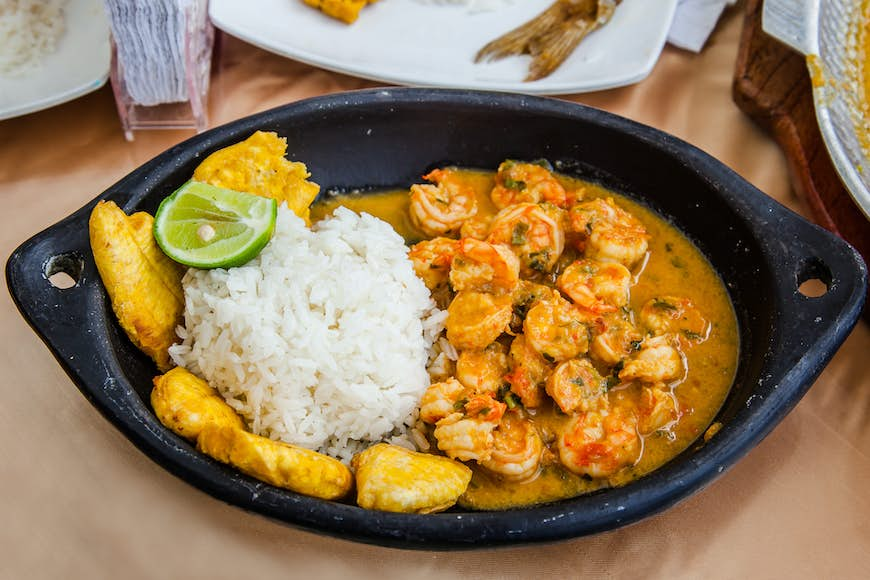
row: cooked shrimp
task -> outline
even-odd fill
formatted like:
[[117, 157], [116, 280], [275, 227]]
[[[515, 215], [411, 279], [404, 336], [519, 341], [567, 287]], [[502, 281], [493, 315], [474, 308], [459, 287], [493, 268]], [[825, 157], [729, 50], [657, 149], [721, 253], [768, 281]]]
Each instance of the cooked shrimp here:
[[616, 204], [612, 198], [597, 198], [577, 203], [570, 208], [568, 214], [568, 231], [586, 236], [590, 235], [594, 229], [600, 227], [617, 226], [636, 227], [640, 225], [636, 218]]
[[509, 295], [496, 295], [470, 291], [459, 292], [448, 307], [448, 314], [445, 323], [448, 341], [457, 349], [481, 349], [485, 348], [497, 339], [504, 331], [508, 329], [512, 314], [511, 299]]
[[509, 247], [501, 244], [494, 244], [470, 238], [466, 238], [459, 241], [457, 251], [452, 263], [449, 275], [450, 284], [455, 291], [474, 290], [489, 292], [509, 292], [515, 288], [519, 280], [519, 260]]
[[485, 461], [491, 457], [494, 440], [492, 432], [496, 428], [496, 423], [464, 418], [461, 413], [455, 413], [439, 421], [433, 433], [436, 440], [438, 448], [451, 458], [466, 461], [472, 460]]
[[462, 184], [453, 178], [454, 172], [449, 169], [436, 169], [422, 177], [435, 184], [413, 184], [410, 189], [410, 217], [414, 225], [427, 235], [434, 236], [457, 232], [464, 221], [474, 216], [477, 212], [477, 204], [474, 190], [470, 187]]
[[536, 303], [541, 300], [548, 300], [552, 299], [554, 295], [554, 291], [551, 287], [521, 279], [512, 294], [513, 315], [510, 328], [518, 333], [522, 331], [522, 324], [530, 308]]
[[630, 359], [626, 361], [618, 376], [622, 381], [638, 380], [642, 382], [658, 382], [676, 379], [682, 376], [684, 372], [684, 365], [681, 353], [675, 346], [675, 338], [671, 335], [662, 335], [644, 339], [639, 349]]
[[530, 275], [536, 272], [550, 272], [563, 251], [565, 238], [563, 226], [561, 224], [561, 209], [548, 204], [520, 203], [501, 210], [493, 220], [488, 241], [507, 245], [520, 257], [521, 271], [524, 275]]
[[638, 430], [643, 436], [659, 430], [666, 430], [678, 421], [681, 414], [678, 401], [673, 392], [663, 383], [656, 383], [649, 386], [644, 386], [641, 391], [638, 409]]
[[495, 178], [496, 184], [490, 194], [494, 204], [500, 209], [519, 203], [531, 203], [548, 202], [560, 207], [565, 207], [567, 200], [567, 194], [565, 189], [547, 167], [540, 163], [527, 163], [511, 160], [506, 160], [500, 164]]
[[671, 296], [662, 296], [653, 298], [644, 304], [640, 312], [640, 321], [648, 329], [656, 335], [674, 333], [679, 336], [681, 343], [684, 347], [702, 342], [709, 336], [710, 325], [701, 314], [690, 299]]
[[564, 427], [557, 440], [559, 455], [562, 464], [571, 471], [578, 474], [598, 478], [611, 476], [624, 467], [634, 464], [640, 456], [641, 442], [637, 432], [636, 421], [633, 415], [618, 406], [608, 411], [590, 411], [581, 413], [573, 417]]
[[429, 289], [433, 290], [446, 282], [450, 271], [451, 265], [458, 248], [459, 242], [453, 239], [442, 237], [438, 237], [420, 242], [410, 248], [408, 256], [412, 263], [417, 276], [422, 279]]
[[607, 406], [606, 389], [606, 381], [589, 361], [589, 359], [573, 359], [560, 363], [546, 381], [546, 391], [553, 399], [562, 411], [568, 414], [578, 411], [586, 411], [599, 409]]
[[530, 346], [524, 335], [520, 334], [515, 337], [511, 344], [509, 355], [510, 372], [505, 376], [505, 380], [510, 384], [512, 392], [518, 396], [526, 408], [536, 408], [543, 402], [544, 392], [543, 384], [552, 367], [540, 353]]
[[628, 303], [630, 286], [632, 279], [631, 274], [626, 267], [619, 263], [609, 262], [600, 262], [588, 259], [582, 259], [574, 262], [561, 273], [556, 282], [558, 288], [570, 298], [575, 304], [596, 313], [613, 312]]
[[582, 313], [572, 304], [563, 298], [556, 292], [553, 300], [537, 302], [528, 312], [523, 325], [525, 336], [530, 345], [548, 360], [556, 362], [573, 358], [587, 351], [589, 342], [589, 332]]
[[628, 320], [615, 314], [603, 318], [601, 328], [595, 332], [589, 348], [589, 353], [595, 360], [610, 366], [614, 366], [626, 359], [635, 351], [639, 349], [643, 338], [642, 333]]
[[483, 393], [495, 395], [505, 382], [504, 376], [508, 373], [509, 358], [503, 346], [496, 341], [483, 350], [464, 350], [460, 352], [456, 365], [456, 377], [471, 393]]
[[486, 395], [475, 395], [464, 405], [464, 412], [456, 412], [439, 421], [433, 433], [439, 449], [452, 458], [467, 461], [471, 460], [486, 461], [491, 457], [494, 443], [493, 431], [502, 419], [506, 405]]
[[435, 424], [442, 419], [456, 412], [456, 405], [465, 396], [465, 387], [452, 376], [445, 381], [431, 384], [421, 397], [419, 415], [421, 420], [430, 424]]
[[481, 240], [485, 240], [489, 234], [492, 217], [485, 215], [478, 214], [462, 223], [460, 230], [460, 238], [471, 238]]
[[479, 462], [481, 466], [505, 480], [517, 482], [530, 480], [538, 474], [544, 445], [541, 438], [532, 422], [518, 412], [507, 412], [493, 433], [493, 445], [491, 458]]
[[641, 260], [647, 252], [648, 246], [647, 237], [644, 229], [638, 229], [616, 226], [618, 227], [604, 227], [595, 229], [588, 238], [585, 253], [587, 257], [603, 261], [611, 261], [620, 263], [629, 268], [633, 266]]
[[489, 422], [500, 423], [506, 409], [506, 404], [494, 399], [491, 395], [483, 393], [472, 395], [464, 405], [464, 410], [467, 417]]
[[648, 235], [641, 222], [628, 212], [619, 207], [611, 198], [599, 198], [577, 204], [570, 209], [568, 217], [569, 231], [579, 234], [582, 241], [580, 245], [586, 257], [606, 262], [618, 262], [629, 268], [642, 259], [648, 248]]

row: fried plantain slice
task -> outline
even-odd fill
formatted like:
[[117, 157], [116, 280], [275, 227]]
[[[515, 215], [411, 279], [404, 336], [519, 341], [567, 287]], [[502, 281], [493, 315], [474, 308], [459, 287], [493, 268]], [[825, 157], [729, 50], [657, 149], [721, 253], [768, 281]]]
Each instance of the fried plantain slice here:
[[306, 495], [330, 500], [341, 498], [349, 492], [353, 484], [353, 477], [349, 469], [339, 461], [320, 453], [256, 435], [235, 427], [213, 424], [204, 426], [197, 440], [197, 449], [220, 461], [231, 465], [243, 472], [267, 483]]
[[177, 367], [153, 379], [154, 386], [150, 397], [152, 406], [159, 420], [178, 435], [195, 441], [202, 430], [209, 425], [234, 427], [241, 429], [245, 427], [241, 418], [207, 382], [181, 367]]
[[433, 513], [445, 510], [455, 504], [461, 494], [465, 492], [472, 475], [471, 469], [459, 462], [445, 457], [416, 452], [393, 445], [379, 443], [354, 456], [352, 465], [356, 473], [357, 501], [359, 506], [368, 509], [405, 513]]
[[307, 180], [310, 175], [304, 163], [288, 161], [285, 157], [288, 142], [273, 132], [257, 131], [246, 140], [216, 151], [207, 157], [194, 171], [193, 179], [220, 187], [276, 199], [280, 203], [285, 202], [290, 210], [309, 222], [309, 207], [319, 191], [319, 185]]
[[114, 202], [101, 201], [94, 207], [89, 220], [90, 243], [97, 268], [120, 324], [134, 345], [154, 360], [160, 370], [165, 371], [173, 366], [167, 350], [177, 339], [175, 329], [182, 321], [184, 302], [181, 281], [185, 268], [169, 259], [157, 246], [152, 233], [153, 217], [143, 211], [127, 216]]
[[308, 5], [320, 10], [325, 14], [331, 17], [342, 21], [348, 24], [351, 24], [356, 21], [361, 10], [368, 4], [376, 2], [378, 0], [302, 0]]

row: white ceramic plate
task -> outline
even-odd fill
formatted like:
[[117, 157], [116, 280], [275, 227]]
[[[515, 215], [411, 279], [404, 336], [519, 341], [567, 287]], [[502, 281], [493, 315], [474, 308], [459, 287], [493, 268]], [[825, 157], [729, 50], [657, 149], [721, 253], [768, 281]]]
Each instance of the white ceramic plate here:
[[104, 86], [109, 74], [110, 55], [108, 22], [104, 12], [102, 0], [69, 0], [66, 9], [65, 33], [60, 40], [56, 51], [48, 56], [37, 66], [20, 75], [0, 75], [0, 120], [15, 117], [47, 108], [76, 98]]
[[864, 35], [870, 34], [870, 5], [864, 0], [765, 0], [763, 8], [763, 27], [765, 31], [807, 56], [807, 63], [813, 83], [813, 92], [816, 114], [822, 136], [836, 169], [847, 189], [866, 217], [870, 220], [870, 148], [867, 144], [867, 137], [870, 133], [870, 119], [867, 115], [869, 105], [865, 100], [861, 74]]
[[532, 94], [563, 94], [605, 89], [639, 82], [650, 73], [665, 43], [677, 0], [623, 0], [609, 23], [586, 38], [563, 65], [548, 77], [531, 83], [522, 82], [527, 73], [528, 57], [513, 57], [496, 62], [475, 64], [472, 58], [484, 44], [530, 19], [551, 4], [553, 0], [514, 0], [513, 5], [493, 11], [472, 13], [461, 5], [423, 3], [417, 0], [382, 0], [365, 8], [356, 23], [347, 25], [327, 17], [298, 0], [210, 0], [210, 15], [215, 26], [232, 35], [272, 52], [322, 68], [374, 80], [404, 85], [510, 91]]

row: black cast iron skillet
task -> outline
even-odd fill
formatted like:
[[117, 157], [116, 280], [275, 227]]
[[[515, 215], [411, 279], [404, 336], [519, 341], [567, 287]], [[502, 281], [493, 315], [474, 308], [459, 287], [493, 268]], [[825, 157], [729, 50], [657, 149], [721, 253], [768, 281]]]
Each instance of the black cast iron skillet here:
[[[856, 323], [866, 292], [866, 268], [858, 254], [846, 243], [777, 204], [713, 158], [674, 137], [608, 113], [552, 99], [505, 94], [423, 89], [388, 89], [339, 94], [298, 102], [230, 123], [190, 139], [143, 165], [97, 198], [114, 200], [126, 211], [145, 210], [153, 213], [161, 200], [190, 177], [194, 168], [209, 152], [242, 140], [258, 129], [274, 131], [289, 139], [289, 158], [306, 162], [314, 179], [326, 189], [407, 187], [434, 166], [449, 164], [494, 169], [503, 158], [549, 159], [563, 172], [600, 182], [649, 206], [680, 228], [706, 255], [727, 285], [739, 320], [741, 351], [735, 385], [716, 419], [724, 426], [708, 443], [698, 442], [660, 469], [626, 486], [534, 508], [491, 513], [458, 511], [423, 516], [367, 511], [354, 506], [305, 497], [255, 481], [201, 454], [158, 422], [148, 404], [155, 366], [130, 343], [117, 324], [94, 265], [88, 242], [87, 219], [95, 201], [19, 246], [7, 263], [7, 283], [18, 307], [86, 397], [144, 453], [182, 479], [224, 501], [303, 528], [358, 541], [411, 548], [464, 548], [554, 540], [590, 534], [628, 524], [664, 509], [705, 486], [757, 444], [799, 401]], [[797, 291], [806, 279], [819, 279], [828, 286], [825, 295], [810, 299]], [[47, 280], [59, 271], [77, 280], [74, 287], [61, 291]]]

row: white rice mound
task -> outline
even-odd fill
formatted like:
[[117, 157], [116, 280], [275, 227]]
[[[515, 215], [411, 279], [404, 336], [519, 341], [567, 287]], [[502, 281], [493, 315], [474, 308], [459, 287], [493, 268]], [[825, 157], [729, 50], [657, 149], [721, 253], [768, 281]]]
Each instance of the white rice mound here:
[[56, 50], [60, 37], [65, 33], [65, 26], [63, 10], [67, 0], [0, 0], [0, 74], [23, 74], [34, 68], [41, 59]]
[[403, 241], [390, 225], [369, 215], [338, 207], [333, 216], [309, 227], [283, 205], [279, 209], [274, 237], [258, 257], [242, 267], [210, 270], [190, 269], [183, 279], [185, 298], [185, 327], [177, 329], [183, 342], [169, 349], [174, 362], [200, 376], [219, 391], [255, 433], [331, 455], [345, 461], [371, 443], [386, 440], [411, 447], [409, 432], [417, 419], [419, 400], [430, 383], [426, 367], [432, 345], [443, 327], [446, 312], [437, 309], [427, 288], [414, 272]]

